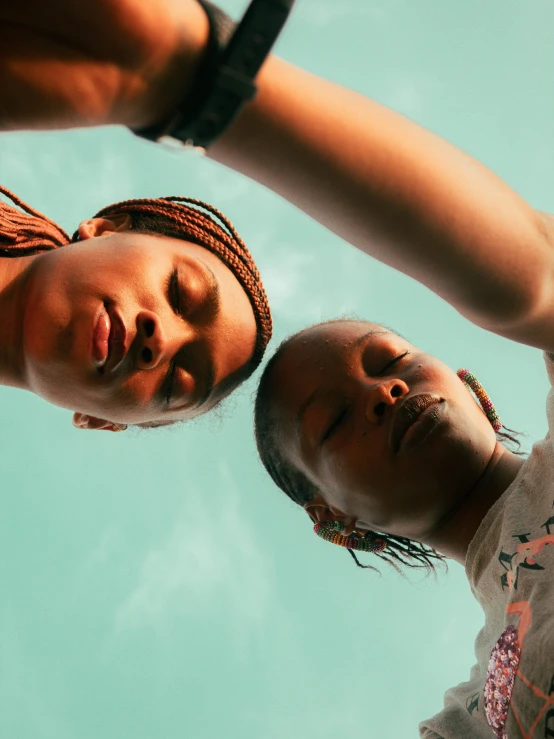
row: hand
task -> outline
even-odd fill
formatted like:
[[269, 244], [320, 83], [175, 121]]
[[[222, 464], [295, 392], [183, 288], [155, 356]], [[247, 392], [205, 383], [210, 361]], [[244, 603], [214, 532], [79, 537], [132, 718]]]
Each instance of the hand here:
[[163, 119], [186, 94], [208, 37], [208, 20], [197, 0], [48, 0], [6, 0], [0, 6], [0, 29], [2, 40], [0, 47], [0, 130], [59, 128], [119, 123], [133, 128], [147, 126]]

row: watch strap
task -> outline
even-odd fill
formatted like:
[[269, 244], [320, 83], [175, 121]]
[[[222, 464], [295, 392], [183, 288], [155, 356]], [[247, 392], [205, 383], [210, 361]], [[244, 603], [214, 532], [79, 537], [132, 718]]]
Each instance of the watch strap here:
[[219, 8], [206, 0], [199, 0], [209, 19], [210, 30], [207, 48], [196, 75], [196, 80], [177, 110], [169, 118], [151, 127], [135, 130], [135, 134], [154, 141], [160, 141], [167, 137], [182, 144], [205, 148], [224, 132], [236, 117], [246, 102], [254, 96], [256, 91], [255, 77], [278, 37], [294, 4], [294, 0], [252, 0], [241, 21], [237, 24]]

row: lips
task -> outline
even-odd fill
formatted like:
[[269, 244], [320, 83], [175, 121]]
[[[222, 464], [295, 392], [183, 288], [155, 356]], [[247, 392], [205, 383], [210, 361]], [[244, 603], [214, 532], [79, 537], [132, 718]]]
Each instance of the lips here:
[[92, 357], [95, 365], [102, 373], [114, 371], [122, 363], [127, 351], [126, 339], [127, 335], [125, 325], [120, 315], [112, 304], [104, 304], [100, 312], [93, 331], [92, 342]]
[[109, 355], [109, 338], [111, 330], [111, 323], [109, 315], [103, 307], [97, 319], [93, 330], [92, 341], [92, 358], [94, 363], [98, 369], [104, 368]]
[[420, 415], [430, 407], [438, 404], [442, 402], [442, 398], [428, 394], [421, 394], [407, 398], [394, 412], [391, 434], [391, 446], [395, 455], [399, 450], [403, 439], [406, 433], [409, 429], [418, 419]]

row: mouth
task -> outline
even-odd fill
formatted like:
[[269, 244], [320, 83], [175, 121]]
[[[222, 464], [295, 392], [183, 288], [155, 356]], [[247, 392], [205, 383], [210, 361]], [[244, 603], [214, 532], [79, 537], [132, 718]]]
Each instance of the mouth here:
[[127, 352], [127, 347], [126, 343], [127, 333], [123, 320], [113, 304], [104, 302], [94, 325], [92, 340], [92, 361], [100, 373], [113, 372], [122, 362]]
[[[443, 403], [443, 398], [429, 394], [420, 394], [407, 398], [395, 411], [393, 417], [390, 438], [390, 443], [394, 454], [397, 454], [403, 446], [404, 440], [408, 441], [407, 436], [411, 437], [415, 435], [416, 429], [408, 435], [408, 433], [415, 424], [423, 426], [424, 416], [432, 415], [425, 413], [430, 409]], [[436, 413], [437, 418], [431, 419], [433, 422], [429, 429], [422, 429], [423, 437], [435, 425], [438, 417], [438, 413]]]

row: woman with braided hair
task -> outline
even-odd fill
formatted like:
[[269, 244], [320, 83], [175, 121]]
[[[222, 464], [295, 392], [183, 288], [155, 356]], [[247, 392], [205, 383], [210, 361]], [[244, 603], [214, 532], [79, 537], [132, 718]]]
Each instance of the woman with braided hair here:
[[0, 302], [3, 318], [0, 334], [0, 383], [33, 391], [50, 402], [74, 411], [74, 424], [79, 428], [121, 431], [128, 425], [159, 426], [190, 418], [210, 410], [253, 372], [260, 362], [271, 335], [271, 318], [265, 293], [252, 257], [230, 222], [216, 209], [200, 201], [177, 197], [131, 200], [108, 206], [80, 225], [72, 238], [58, 225], [3, 188], [0, 192], [14, 203], [0, 202]]

